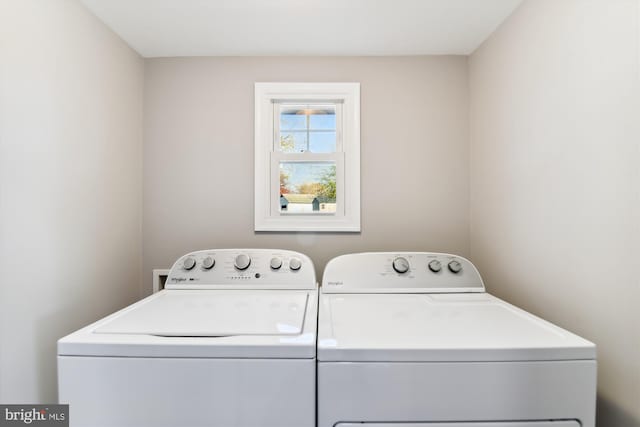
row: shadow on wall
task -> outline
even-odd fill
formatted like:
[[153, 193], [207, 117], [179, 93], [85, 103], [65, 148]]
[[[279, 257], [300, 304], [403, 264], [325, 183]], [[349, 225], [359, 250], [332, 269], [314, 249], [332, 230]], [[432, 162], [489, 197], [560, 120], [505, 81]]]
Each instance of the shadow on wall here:
[[74, 299], [70, 299], [62, 309], [46, 316], [42, 316], [37, 320], [33, 348], [35, 352], [35, 362], [38, 375], [37, 402], [41, 404], [58, 403], [57, 379], [57, 341], [64, 336], [101, 318], [133, 302], [127, 300], [114, 302], [105, 307], [101, 307], [85, 296], [77, 294]]
[[640, 427], [640, 420], [633, 417], [634, 416], [618, 406], [613, 402], [601, 396], [598, 396], [597, 405], [597, 412], [596, 423], [597, 427], [607, 427], [611, 426], [628, 427]]
[[33, 347], [36, 352], [35, 359], [38, 375], [39, 386], [37, 388], [38, 393], [37, 400], [41, 404], [57, 403], [57, 340], [63, 336], [74, 330], [76, 326], [80, 327], [74, 317], [69, 315], [75, 309], [77, 312], [77, 307], [68, 306], [64, 309], [38, 319], [36, 329], [34, 334], [35, 340]]

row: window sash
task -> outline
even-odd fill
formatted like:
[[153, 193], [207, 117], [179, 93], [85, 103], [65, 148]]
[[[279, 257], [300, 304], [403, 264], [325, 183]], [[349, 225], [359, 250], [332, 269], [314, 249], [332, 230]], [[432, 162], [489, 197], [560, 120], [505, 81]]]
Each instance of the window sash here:
[[[295, 133], [298, 132], [307, 134], [307, 149], [310, 143], [309, 134], [319, 132], [336, 132], [336, 152], [344, 152], [343, 145], [343, 103], [340, 99], [339, 101], [324, 102], [320, 101], [309, 101], [308, 104], [315, 106], [330, 105], [335, 107], [336, 125], [336, 130], [306, 128], [306, 129], [285, 130], [285, 132]], [[272, 100], [273, 129], [273, 134], [272, 151], [281, 151], [280, 144], [280, 115], [281, 107], [286, 105], [299, 106], [305, 103], [277, 100]]]
[[[344, 153], [285, 153], [277, 151], [278, 152], [271, 152], [270, 161], [270, 212], [272, 216], [297, 216], [304, 217], [316, 215], [317, 216], [328, 216], [342, 218], [345, 216], [344, 179]], [[279, 166], [281, 162], [301, 163], [326, 162], [334, 162], [336, 166], [336, 213], [321, 212], [305, 213], [283, 212], [280, 209], [280, 170]]]
[[[344, 185], [344, 154], [342, 140], [342, 125], [343, 121], [342, 114], [342, 101], [310, 101], [306, 103], [301, 102], [281, 101], [274, 100], [272, 104], [273, 126], [273, 142], [271, 146], [272, 150], [270, 154], [270, 192], [269, 203], [271, 216], [298, 216], [303, 217], [314, 216], [345, 217]], [[334, 162], [336, 166], [336, 212], [329, 213], [325, 212], [302, 213], [284, 212], [280, 210], [280, 162], [304, 163], [323, 162]], [[308, 151], [302, 152], [282, 152], [280, 145], [280, 114], [283, 106], [303, 106], [305, 105], [320, 106], [325, 105], [335, 107], [336, 125], [336, 130], [314, 130], [309, 128], [297, 130], [287, 130], [286, 132], [294, 133], [298, 132], [307, 134], [307, 148], [310, 142], [309, 134], [317, 132], [336, 132], [336, 151], [332, 153], [316, 153]]]

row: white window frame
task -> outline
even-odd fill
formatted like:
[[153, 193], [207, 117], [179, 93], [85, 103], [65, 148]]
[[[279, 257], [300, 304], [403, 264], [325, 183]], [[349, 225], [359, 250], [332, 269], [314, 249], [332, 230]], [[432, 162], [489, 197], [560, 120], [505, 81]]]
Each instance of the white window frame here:
[[[360, 232], [360, 83], [255, 83], [255, 231], [289, 231]], [[289, 101], [302, 103], [335, 102], [343, 113], [337, 119], [337, 141], [335, 153], [285, 153], [278, 150], [275, 144], [278, 140], [274, 107], [276, 103]], [[279, 211], [279, 161], [302, 162], [315, 162], [330, 161], [336, 163], [336, 200], [337, 212], [329, 214], [322, 212], [298, 214]]]

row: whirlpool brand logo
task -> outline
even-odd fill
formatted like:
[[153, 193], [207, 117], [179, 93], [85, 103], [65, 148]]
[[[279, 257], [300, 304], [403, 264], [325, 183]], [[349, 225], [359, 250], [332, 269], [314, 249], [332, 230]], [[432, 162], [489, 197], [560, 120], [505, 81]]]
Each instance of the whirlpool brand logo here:
[[2, 415], [0, 418], [0, 427], [8, 426], [29, 425], [44, 427], [54, 426], [59, 427], [69, 427], [69, 405], [0, 405], [0, 412]]
[[328, 281], [327, 284], [329, 286], [339, 286], [343, 285], [343, 281]]

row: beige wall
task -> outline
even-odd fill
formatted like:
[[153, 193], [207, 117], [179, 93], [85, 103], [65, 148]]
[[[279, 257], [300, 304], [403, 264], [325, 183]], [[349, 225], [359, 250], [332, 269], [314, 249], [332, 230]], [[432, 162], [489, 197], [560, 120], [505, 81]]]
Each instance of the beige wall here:
[[0, 403], [56, 402], [56, 339], [136, 299], [139, 295], [141, 259], [142, 114], [143, 64], [142, 59], [75, 1], [1, 0], [0, 5], [0, 273]]
[[[314, 259], [319, 274], [329, 258], [348, 252], [374, 250], [437, 250], [472, 256], [492, 292], [597, 342], [599, 354], [599, 427], [640, 426], [640, 275], [634, 273], [640, 254], [640, 90], [638, 1], [528, 0], [468, 61], [465, 57], [187, 58], [148, 60], [144, 61], [74, 1], [3, 0], [0, 4], [0, 272], [0, 402], [55, 402], [55, 342], [59, 337], [150, 292], [152, 268], [167, 268], [177, 256], [194, 249], [216, 247], [280, 247], [304, 251]], [[253, 83], [257, 81], [356, 81], [362, 84], [362, 233], [253, 233]]]
[[[349, 252], [397, 249], [447, 251], [466, 255], [468, 250], [468, 104], [466, 57], [442, 57], [252, 58], [182, 58], [145, 60], [144, 231], [144, 288], [151, 291], [151, 269], [169, 267], [178, 256], [196, 249], [222, 247], [281, 247], [300, 251], [312, 256], [319, 274], [330, 257]], [[261, 81], [352, 81], [361, 83], [361, 126], [362, 232], [358, 234], [318, 233], [254, 233], [253, 228], [253, 155], [253, 83]]]
[[640, 154], [640, 98], [637, 1], [528, 0], [470, 57], [471, 209], [471, 256], [487, 280], [489, 291], [588, 338], [598, 345], [599, 373], [598, 425], [602, 427], [628, 427], [640, 425]]

